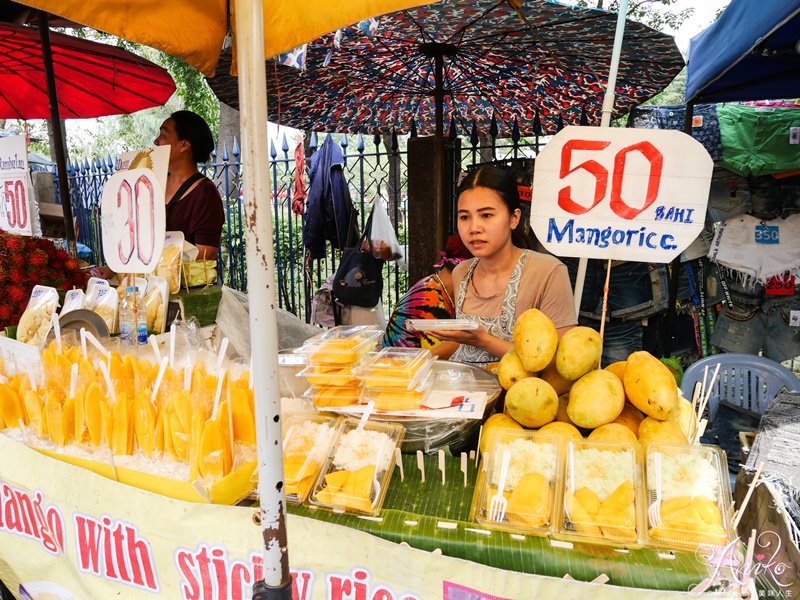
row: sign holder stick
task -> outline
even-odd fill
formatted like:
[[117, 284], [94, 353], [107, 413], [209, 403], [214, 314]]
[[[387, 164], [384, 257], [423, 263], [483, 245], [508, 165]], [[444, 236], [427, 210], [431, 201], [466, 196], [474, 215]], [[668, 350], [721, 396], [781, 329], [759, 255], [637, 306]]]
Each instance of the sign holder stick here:
[[609, 258], [607, 262], [606, 272], [606, 276], [603, 289], [602, 309], [600, 326], [601, 348], [601, 355], [598, 361], [597, 369], [600, 369], [602, 362], [602, 346], [604, 339], [604, 333], [606, 322], [606, 317], [608, 304], [608, 300], [610, 277], [612, 265], [612, 260]]
[[[614, 41], [607, 85], [604, 98], [600, 127], [609, 127], [614, 105], [614, 93], [621, 53], [626, 18], [628, 10], [628, 0], [620, 0]], [[574, 297], [576, 316], [580, 311], [580, 307], [588, 262], [588, 258], [579, 258], [578, 267], [574, 289]], [[601, 339], [603, 334], [603, 328], [605, 321], [605, 298], [604, 296], [603, 311], [603, 318], [601, 322]]]

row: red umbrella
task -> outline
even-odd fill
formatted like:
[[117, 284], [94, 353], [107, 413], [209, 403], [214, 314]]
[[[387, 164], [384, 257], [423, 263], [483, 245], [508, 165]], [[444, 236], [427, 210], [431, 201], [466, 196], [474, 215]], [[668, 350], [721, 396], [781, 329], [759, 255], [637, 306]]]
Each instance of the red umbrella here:
[[[0, 118], [17, 118], [26, 119], [49, 118], [56, 123], [62, 118], [86, 118], [129, 113], [164, 104], [175, 90], [175, 84], [167, 71], [147, 60], [120, 48], [50, 32], [46, 13], [39, 12], [39, 30], [24, 26], [0, 23]], [[71, 256], [76, 257], [75, 240], [66, 169], [66, 156], [60, 126], [53, 126], [55, 155], [68, 246]]]
[[[50, 36], [52, 57], [58, 104], [62, 118], [90, 118], [118, 114], [125, 114], [164, 104], [175, 90], [175, 84], [167, 71], [155, 64], [123, 49], [52, 32]], [[0, 23], [0, 118], [45, 119], [51, 116], [40, 32], [34, 28]]]

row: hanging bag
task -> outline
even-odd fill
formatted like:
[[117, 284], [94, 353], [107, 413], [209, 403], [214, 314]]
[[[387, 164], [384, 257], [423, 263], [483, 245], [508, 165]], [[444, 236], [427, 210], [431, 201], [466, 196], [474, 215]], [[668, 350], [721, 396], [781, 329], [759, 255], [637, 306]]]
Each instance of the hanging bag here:
[[403, 256], [401, 247], [397, 239], [392, 223], [380, 197], [376, 197], [373, 203], [372, 214], [372, 221], [369, 238], [369, 244], [372, 254], [377, 258], [387, 261], [397, 260]]
[[381, 299], [383, 287], [382, 272], [384, 261], [374, 257], [370, 251], [369, 237], [374, 213], [371, 212], [361, 237], [355, 247], [344, 248], [341, 261], [334, 277], [333, 290], [334, 297], [342, 304], [367, 308], [375, 307]]

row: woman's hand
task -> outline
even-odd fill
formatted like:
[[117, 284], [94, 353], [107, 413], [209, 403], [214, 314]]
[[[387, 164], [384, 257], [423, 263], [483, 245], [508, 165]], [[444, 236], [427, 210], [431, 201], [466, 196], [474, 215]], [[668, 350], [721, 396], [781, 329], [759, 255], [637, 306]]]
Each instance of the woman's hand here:
[[116, 274], [106, 265], [105, 265], [91, 269], [90, 273], [92, 276], [107, 280], [112, 278]]
[[499, 359], [512, 348], [512, 342], [501, 339], [491, 334], [482, 325], [473, 330], [447, 331], [427, 331], [430, 335], [444, 341], [474, 346], [491, 354]]

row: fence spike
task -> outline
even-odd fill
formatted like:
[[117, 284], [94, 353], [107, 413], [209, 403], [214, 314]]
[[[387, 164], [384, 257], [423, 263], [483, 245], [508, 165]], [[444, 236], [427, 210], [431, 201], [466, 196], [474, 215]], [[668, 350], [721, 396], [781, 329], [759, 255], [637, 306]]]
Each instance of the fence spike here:
[[391, 139], [391, 149], [393, 153], [394, 153], [398, 152], [399, 148], [399, 144], [398, 139], [397, 132], [395, 128], [392, 128]]
[[373, 136], [373, 143], [375, 144], [376, 148], [376, 149], [380, 146], [382, 139], [379, 133], [375, 133]]
[[581, 109], [581, 113], [579, 123], [580, 126], [588, 126], [589, 122], [588, 120], [588, 116], [586, 110], [584, 106], [582, 106]]
[[413, 138], [417, 138], [418, 134], [416, 124], [414, 119], [412, 117], [411, 121], [410, 132], [410, 137]]
[[271, 157], [273, 161], [277, 158], [277, 152], [275, 148], [274, 141], [275, 140], [270, 140], [270, 157]]
[[536, 110], [533, 123], [533, 129], [534, 135], [538, 137], [538, 136], [542, 135], [543, 131], [540, 115], [538, 110]]
[[518, 120], [515, 115], [514, 122], [512, 128], [512, 133], [511, 137], [514, 143], [517, 144], [521, 138], [520, 130], [518, 124]]
[[362, 134], [359, 134], [356, 148], [359, 153], [363, 153], [365, 149], [364, 139]]
[[340, 143], [341, 147], [346, 150], [346, 147], [347, 149], [349, 143], [348, 136], [346, 133], [342, 133], [344, 134], [341, 134]]
[[109, 154], [108, 152], [106, 161], [108, 168], [110, 171], [114, 169], [115, 163], [115, 162], [110, 153]]
[[316, 131], [312, 132], [309, 144], [310, 150], [311, 148], [312, 153], [315, 152], [318, 147], [318, 139]]
[[284, 154], [288, 154], [289, 148], [286, 136], [286, 133], [284, 129], [283, 135], [282, 146], [282, 150]]
[[455, 140], [457, 136], [457, 129], [455, 116], [451, 114], [450, 127], [448, 137], [451, 140]]
[[240, 155], [240, 149], [237, 138], [234, 135], [233, 141], [232, 152], [233, 157], [234, 155], [234, 159], [238, 159]]
[[470, 142], [473, 147], [477, 146], [479, 142], [479, 138], [477, 126], [477, 121], [474, 119], [472, 119], [472, 125], [470, 137]]
[[86, 173], [90, 172], [91, 168], [90, 163], [87, 156], [84, 159], [84, 164], [83, 171]]
[[223, 142], [222, 149], [222, 157], [221, 157], [223, 162], [228, 162], [230, 157], [228, 151], [227, 142]]
[[496, 116], [496, 112], [493, 110], [491, 120], [489, 133], [492, 138], [495, 139], [498, 137], [499, 132], [499, 128]]
[[216, 162], [216, 160], [218, 149], [216, 144], [215, 144], [211, 152], [211, 157], [213, 162]]

